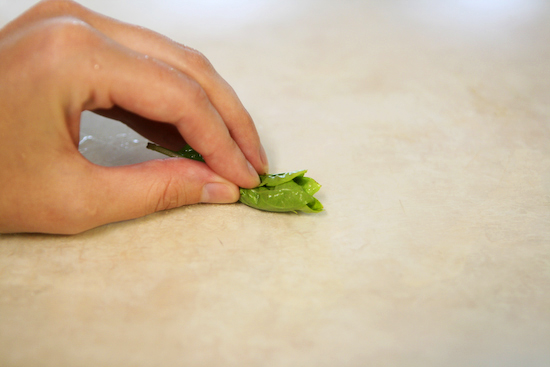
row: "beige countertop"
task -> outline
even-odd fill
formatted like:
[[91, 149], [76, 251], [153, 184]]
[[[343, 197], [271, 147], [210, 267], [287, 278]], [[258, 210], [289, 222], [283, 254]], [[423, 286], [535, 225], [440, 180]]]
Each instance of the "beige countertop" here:
[[[83, 4], [110, 16], [149, 27], [202, 51], [235, 89], [256, 121], [274, 171], [305, 169], [324, 186], [318, 196], [327, 209], [320, 215], [271, 214], [236, 205], [197, 205], [159, 213], [141, 219], [108, 225], [74, 236], [0, 235], [0, 366], [550, 366], [550, 3], [541, 0], [475, 1], [414, 1], [202, 0], [180, 1], [156, 0], [82, 0]], [[87, 114], [83, 116], [81, 152], [94, 162], [106, 165], [129, 164], [161, 156], [144, 148], [146, 141], [120, 124]], [[0, 1], [0, 25], [25, 10], [33, 1]]]

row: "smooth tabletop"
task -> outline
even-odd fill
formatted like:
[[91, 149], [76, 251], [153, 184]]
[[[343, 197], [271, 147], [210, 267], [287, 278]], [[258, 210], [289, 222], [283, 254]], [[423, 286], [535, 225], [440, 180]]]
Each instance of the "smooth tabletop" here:
[[[80, 3], [107, 15], [152, 29], [203, 52], [238, 94], [256, 122], [274, 172], [304, 169], [323, 186], [318, 196], [327, 210], [320, 214], [276, 214], [257, 211], [240, 204], [188, 206], [97, 228], [76, 236], [0, 235], [0, 366], [470, 366], [550, 366], [550, 3], [542, 0], [464, 1], [196, 0], [84, 0]], [[80, 152], [99, 165], [124, 165], [162, 157], [145, 148], [146, 140], [119, 123], [86, 113], [82, 117]], [[0, 0], [0, 26], [35, 2]]]

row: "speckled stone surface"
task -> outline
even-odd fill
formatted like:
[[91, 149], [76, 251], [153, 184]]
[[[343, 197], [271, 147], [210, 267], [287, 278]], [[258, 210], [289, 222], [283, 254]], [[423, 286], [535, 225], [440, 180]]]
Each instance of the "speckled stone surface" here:
[[[274, 171], [305, 169], [324, 186], [318, 195], [327, 210], [319, 215], [274, 214], [256, 211], [242, 205], [195, 205], [101, 227], [76, 236], [0, 235], [0, 365], [5, 366], [493, 366], [550, 366], [550, 7], [546, 1], [329, 1], [243, 1], [86, 0], [81, 3], [105, 14], [154, 29], [203, 52], [233, 86], [256, 121]], [[83, 117], [80, 151], [92, 161], [106, 165], [129, 164], [161, 156], [145, 149], [146, 141], [120, 124], [86, 113]], [[0, 1], [0, 25], [30, 6], [34, 1]]]

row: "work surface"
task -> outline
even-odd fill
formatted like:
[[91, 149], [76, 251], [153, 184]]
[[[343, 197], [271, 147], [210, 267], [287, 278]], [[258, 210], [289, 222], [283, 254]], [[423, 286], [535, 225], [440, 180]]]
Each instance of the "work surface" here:
[[[0, 366], [550, 366], [550, 7], [546, 1], [328, 1], [284, 0], [108, 1], [88, 0], [81, 3], [110, 16], [151, 28], [203, 52], [235, 89], [256, 122], [274, 172], [304, 169], [324, 186], [318, 196], [327, 210], [317, 215], [274, 214], [254, 210], [242, 205], [195, 205], [98, 228], [76, 236], [0, 235]], [[85, 113], [83, 117], [80, 152], [100, 165], [132, 164], [161, 156], [145, 149], [146, 140], [120, 124]], [[1, 25], [27, 8], [33, 1], [1, 1]]]

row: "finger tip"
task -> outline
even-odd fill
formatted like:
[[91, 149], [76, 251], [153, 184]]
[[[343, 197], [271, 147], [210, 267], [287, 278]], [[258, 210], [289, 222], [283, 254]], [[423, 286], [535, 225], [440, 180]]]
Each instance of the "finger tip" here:
[[258, 172], [254, 166], [248, 161], [247, 160], [247, 165], [250, 175], [253, 179], [251, 185], [248, 186], [254, 187], [259, 185], [260, 183], [260, 179], [258, 173]]
[[205, 203], [219, 203], [217, 204], [232, 203], [238, 201], [239, 197], [239, 192], [238, 188], [234, 185], [226, 183], [216, 182], [206, 183], [203, 187], [201, 195], [200, 202]]

